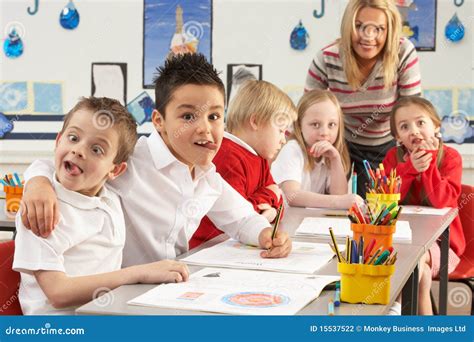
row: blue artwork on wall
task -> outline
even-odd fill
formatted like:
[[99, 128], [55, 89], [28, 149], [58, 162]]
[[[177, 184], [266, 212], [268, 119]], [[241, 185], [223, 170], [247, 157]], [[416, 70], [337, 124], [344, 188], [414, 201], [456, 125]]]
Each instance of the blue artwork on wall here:
[[433, 104], [436, 109], [438, 114], [441, 118], [452, 113], [453, 109], [453, 89], [423, 89], [423, 96]]
[[204, 54], [209, 61], [211, 61], [211, 41], [212, 37], [211, 33], [212, 17], [212, 0], [182, 0], [178, 2], [169, 0], [144, 0], [144, 23], [143, 84], [144, 88], [153, 88], [153, 80], [157, 67], [161, 66], [168, 57], [176, 54], [185, 53], [194, 53], [198, 52]]
[[4, 82], [0, 84], [0, 112], [9, 112], [22, 111], [27, 109], [28, 105], [28, 91], [27, 82]]
[[138, 124], [141, 125], [146, 122], [151, 120], [151, 115], [155, 107], [155, 105], [152, 99], [147, 92], [143, 92], [134, 99], [127, 105], [127, 109], [132, 115]]
[[61, 84], [55, 83], [51, 83], [33, 82], [34, 100], [34, 113], [59, 114], [63, 114], [62, 97], [62, 88]]
[[2, 113], [0, 113], [0, 138], [2, 138], [6, 135], [4, 134], [11, 132], [13, 129], [13, 123]]
[[418, 50], [423, 51], [435, 51], [436, 43], [436, 16], [437, 0], [397, 0], [396, 2], [402, 17], [402, 23], [403, 35], [409, 38]]

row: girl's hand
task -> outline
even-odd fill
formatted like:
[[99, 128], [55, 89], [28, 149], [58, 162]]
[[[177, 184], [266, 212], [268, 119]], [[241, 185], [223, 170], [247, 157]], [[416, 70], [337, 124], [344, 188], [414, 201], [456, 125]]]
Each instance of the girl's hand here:
[[331, 143], [325, 140], [324, 140], [316, 142], [309, 151], [309, 153], [315, 157], [315, 158], [326, 157], [332, 160], [333, 159], [340, 158], [339, 152], [336, 149]]
[[359, 195], [355, 194], [347, 194], [338, 196], [340, 198], [339, 199], [334, 207], [340, 209], [350, 209], [355, 202], [359, 207], [363, 205], [364, 204], [364, 200]]
[[416, 148], [410, 155], [410, 159], [412, 163], [414, 168], [420, 173], [424, 172], [425, 171], [429, 168], [432, 158], [432, 154], [428, 152], [428, 154], [424, 149]]
[[431, 137], [423, 141], [418, 148], [421, 149], [429, 151], [436, 150], [438, 150], [439, 146], [439, 139], [436, 137]]
[[188, 267], [184, 263], [172, 260], [164, 260], [156, 262], [134, 266], [139, 274], [137, 279], [139, 283], [151, 284], [168, 283], [177, 283], [187, 281], [189, 277], [189, 272]]

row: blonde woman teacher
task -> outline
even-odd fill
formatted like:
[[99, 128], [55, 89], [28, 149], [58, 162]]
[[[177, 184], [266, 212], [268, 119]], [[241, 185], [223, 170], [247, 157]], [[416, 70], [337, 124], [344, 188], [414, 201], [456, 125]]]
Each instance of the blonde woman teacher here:
[[418, 57], [414, 45], [407, 39], [401, 37], [401, 18], [397, 8], [392, 0], [350, 0], [345, 10], [341, 25], [341, 38], [319, 51], [309, 67], [305, 85], [305, 91], [316, 89], [328, 89], [336, 95], [343, 111], [345, 126], [345, 138], [348, 144], [351, 161], [355, 163], [355, 170], [358, 174], [358, 194], [365, 198], [365, 184], [368, 180], [361, 160], [367, 159], [375, 168], [382, 161], [387, 151], [396, 144], [391, 134], [389, 121], [391, 109], [400, 97], [409, 96], [419, 96], [421, 92], [421, 80]]

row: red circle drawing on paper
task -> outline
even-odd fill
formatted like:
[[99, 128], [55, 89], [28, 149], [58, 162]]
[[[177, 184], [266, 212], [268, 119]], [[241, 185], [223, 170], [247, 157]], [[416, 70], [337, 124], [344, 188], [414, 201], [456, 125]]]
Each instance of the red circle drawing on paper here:
[[222, 301], [227, 304], [235, 306], [244, 307], [265, 308], [279, 306], [288, 304], [290, 300], [288, 297], [280, 294], [259, 292], [242, 292], [240, 293], [234, 293], [227, 295], [222, 298]]

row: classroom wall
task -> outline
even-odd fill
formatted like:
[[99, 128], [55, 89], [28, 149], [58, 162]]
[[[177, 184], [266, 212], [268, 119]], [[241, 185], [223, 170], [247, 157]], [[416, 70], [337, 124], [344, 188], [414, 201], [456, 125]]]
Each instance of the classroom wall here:
[[[4, 28], [10, 21], [18, 21], [25, 29], [25, 53], [15, 61], [0, 54], [0, 81], [60, 81], [63, 86], [63, 110], [67, 111], [81, 95], [91, 95], [91, 62], [118, 62], [127, 63], [127, 96], [129, 101], [143, 91], [142, 82], [143, 0], [75, 0], [81, 16], [80, 26], [74, 31], [63, 30], [58, 23], [59, 13], [68, 1], [41, 0], [38, 13], [32, 16], [27, 13], [27, 7], [32, 5], [34, 1], [18, 0], [0, 0], [0, 27]], [[326, 12], [324, 18], [316, 19], [312, 14], [314, 9], [320, 10], [320, 1], [296, 0], [259, 1], [241, 0], [213, 0], [213, 20], [212, 53], [213, 62], [218, 69], [223, 71], [222, 76], [225, 84], [227, 64], [234, 63], [263, 64], [263, 78], [281, 87], [296, 100], [302, 92], [308, 66], [317, 50], [338, 37], [340, 21], [347, 0], [336, 0], [326, 1]], [[419, 52], [423, 84], [424, 88], [451, 87], [474, 87], [474, 48], [472, 32], [474, 28], [474, 0], [466, 0], [461, 8], [455, 7], [452, 0], [438, 0], [436, 52]], [[24, 165], [41, 156], [50, 157], [54, 141], [9, 141], [0, 139], [0, 172], [14, 168], [21, 170]], [[467, 31], [464, 40], [457, 44], [447, 43], [444, 37], [444, 27], [456, 10]], [[289, 35], [301, 19], [310, 36], [310, 44], [305, 51], [295, 51], [289, 47]], [[465, 169], [463, 181], [474, 185], [474, 151], [472, 144], [454, 145], [462, 154]], [[46, 122], [42, 124], [59, 130], [60, 123]], [[41, 124], [32, 126], [24, 126], [33, 131], [41, 131]], [[140, 127], [140, 132], [150, 132], [150, 124]]]

